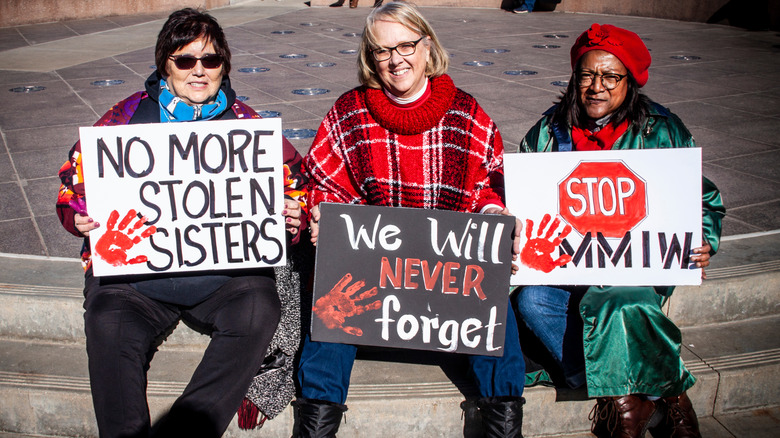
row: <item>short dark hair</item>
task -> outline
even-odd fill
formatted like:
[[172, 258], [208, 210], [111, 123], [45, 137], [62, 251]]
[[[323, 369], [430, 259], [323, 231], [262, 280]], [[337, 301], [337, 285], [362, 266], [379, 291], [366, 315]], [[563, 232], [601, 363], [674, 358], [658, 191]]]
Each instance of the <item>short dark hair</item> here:
[[[648, 117], [650, 106], [650, 99], [640, 92], [640, 87], [629, 71], [626, 77], [626, 97], [621, 106], [612, 113], [610, 123], [617, 125], [628, 119], [633, 129], [636, 133], [641, 129]], [[554, 122], [562, 126], [582, 128], [586, 127], [587, 116], [582, 112], [578, 102], [578, 89], [576, 73], [578, 66], [571, 76], [566, 91], [562, 94], [552, 117]]]
[[223, 74], [227, 76], [231, 67], [231, 53], [224, 32], [214, 17], [206, 13], [190, 8], [185, 8], [172, 13], [162, 28], [158, 36], [155, 52], [155, 61], [158, 72], [163, 76], [167, 77], [168, 73], [166, 69], [167, 61], [171, 54], [201, 37], [212, 43], [216, 54], [223, 58]]

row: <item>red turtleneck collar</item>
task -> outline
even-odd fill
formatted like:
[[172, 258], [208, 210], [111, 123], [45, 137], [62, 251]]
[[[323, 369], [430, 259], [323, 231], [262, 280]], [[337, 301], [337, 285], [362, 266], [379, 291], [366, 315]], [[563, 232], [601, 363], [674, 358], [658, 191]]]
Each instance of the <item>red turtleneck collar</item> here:
[[447, 75], [431, 78], [430, 94], [426, 99], [425, 95], [419, 100], [409, 106], [400, 107], [389, 99], [381, 89], [366, 88], [366, 105], [371, 115], [378, 124], [389, 131], [403, 135], [416, 135], [432, 128], [437, 124], [452, 105], [457, 90], [451, 78]]

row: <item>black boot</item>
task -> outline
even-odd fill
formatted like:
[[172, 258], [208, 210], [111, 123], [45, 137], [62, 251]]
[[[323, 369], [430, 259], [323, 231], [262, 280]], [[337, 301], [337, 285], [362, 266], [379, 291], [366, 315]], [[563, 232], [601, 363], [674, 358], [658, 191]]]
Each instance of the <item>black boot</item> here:
[[326, 401], [311, 399], [298, 399], [294, 403], [298, 410], [299, 416], [299, 438], [332, 438], [336, 437], [342, 418], [343, 414], [348, 408], [344, 405]]
[[375, 0], [375, 2], [372, 7], [375, 8], [376, 8], [382, 5], [383, 4], [383, 0]]
[[492, 438], [522, 438], [522, 422], [524, 398], [520, 397], [504, 396], [506, 397], [490, 397], [477, 400], [477, 406], [480, 410], [485, 437]]

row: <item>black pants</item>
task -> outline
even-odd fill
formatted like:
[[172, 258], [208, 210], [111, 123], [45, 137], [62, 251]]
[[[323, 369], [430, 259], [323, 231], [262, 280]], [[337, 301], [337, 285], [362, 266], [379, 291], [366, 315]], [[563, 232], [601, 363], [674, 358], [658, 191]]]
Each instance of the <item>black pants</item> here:
[[148, 437], [151, 432], [150, 416], [146, 396], [147, 372], [160, 341], [180, 319], [211, 333], [211, 341], [184, 392], [175, 402], [170, 411], [154, 429], [155, 436], [219, 437], [226, 429], [239, 406], [251, 381], [261, 364], [280, 317], [280, 304], [272, 276], [246, 276], [231, 279], [202, 302], [192, 307], [177, 306], [150, 299], [126, 284], [101, 285], [99, 279], [88, 276], [85, 286], [85, 326], [92, 396], [101, 437]]

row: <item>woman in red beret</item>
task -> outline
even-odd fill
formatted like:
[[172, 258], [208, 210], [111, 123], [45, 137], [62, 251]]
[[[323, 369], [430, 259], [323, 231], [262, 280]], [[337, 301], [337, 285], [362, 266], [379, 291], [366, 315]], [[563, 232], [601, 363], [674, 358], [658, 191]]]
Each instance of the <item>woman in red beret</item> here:
[[[593, 433], [599, 437], [643, 437], [648, 429], [654, 437], [700, 437], [696, 415], [686, 392], [696, 382], [680, 358], [681, 332], [662, 311], [661, 304], [672, 292], [671, 287], [634, 287], [588, 286], [572, 287], [526, 286], [512, 297], [520, 318], [542, 342], [557, 363], [568, 385], [575, 387], [587, 384], [588, 395], [598, 400], [591, 414]], [[571, 50], [572, 76], [567, 89], [561, 98], [526, 135], [520, 146], [520, 152], [584, 151], [696, 147], [691, 134], [677, 116], [640, 93], [640, 88], [646, 84], [651, 58], [648, 49], [635, 33], [614, 26], [594, 24], [579, 37]], [[703, 246], [693, 250], [692, 262], [698, 267], [706, 267], [719, 245], [722, 218], [725, 213], [718, 188], [703, 177]]]

